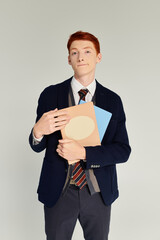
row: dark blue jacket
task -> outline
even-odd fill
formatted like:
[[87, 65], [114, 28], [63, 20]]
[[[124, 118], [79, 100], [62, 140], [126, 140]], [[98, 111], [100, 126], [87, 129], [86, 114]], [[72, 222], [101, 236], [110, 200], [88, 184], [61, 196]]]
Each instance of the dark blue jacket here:
[[[125, 115], [120, 97], [110, 90], [104, 87], [96, 81], [96, 106], [106, 110], [112, 113], [112, 117], [102, 141], [102, 146], [86, 147], [86, 169], [93, 169], [98, 182], [105, 205], [109, 205], [119, 196], [117, 181], [116, 164], [125, 162], [128, 160], [131, 150], [128, 139], [125, 123]], [[37, 193], [38, 191], [39, 200], [47, 206], [52, 207], [60, 197], [66, 178], [68, 166], [67, 161], [59, 156], [56, 151], [58, 140], [62, 138], [60, 131], [54, 133], [44, 137], [42, 141], [37, 145], [33, 145], [32, 131], [30, 135], [29, 140], [32, 149], [36, 152], [42, 152], [45, 148], [45, 154], [41, 174]], [[37, 118], [37, 122], [44, 113], [56, 108], [60, 109], [68, 107], [68, 95], [70, 87], [71, 77], [70, 79], [58, 84], [47, 87], [41, 94], [39, 99], [37, 111]], [[99, 169], [96, 165], [100, 165]]]

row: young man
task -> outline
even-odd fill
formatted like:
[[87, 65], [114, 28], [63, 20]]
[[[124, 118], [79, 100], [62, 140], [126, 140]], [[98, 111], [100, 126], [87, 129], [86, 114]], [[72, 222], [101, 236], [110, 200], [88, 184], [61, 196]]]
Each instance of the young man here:
[[[45, 222], [45, 228], [47, 240], [70, 240], [72, 236], [77, 219], [79, 220], [84, 232], [84, 238], [87, 240], [107, 240], [109, 231], [111, 205], [118, 196], [118, 190], [116, 168], [116, 164], [126, 162], [130, 154], [131, 150], [129, 145], [127, 133], [125, 125], [125, 115], [120, 97], [116, 94], [98, 83], [95, 79], [96, 64], [100, 62], [102, 57], [100, 51], [99, 41], [95, 36], [87, 32], [78, 31], [70, 36], [67, 47], [69, 51], [68, 62], [72, 66], [74, 73], [73, 77], [61, 83], [48, 87], [41, 93], [38, 104], [36, 124], [34, 126], [29, 138], [32, 149], [37, 152], [42, 152], [45, 148], [45, 154], [38, 190], [39, 200], [44, 204]], [[102, 141], [101, 146], [89, 147], [84, 147], [74, 140], [68, 139], [62, 140], [60, 131], [70, 120], [66, 111], [58, 111], [61, 109], [77, 104], [81, 98], [86, 101], [93, 101], [95, 105], [112, 113], [112, 117]]]

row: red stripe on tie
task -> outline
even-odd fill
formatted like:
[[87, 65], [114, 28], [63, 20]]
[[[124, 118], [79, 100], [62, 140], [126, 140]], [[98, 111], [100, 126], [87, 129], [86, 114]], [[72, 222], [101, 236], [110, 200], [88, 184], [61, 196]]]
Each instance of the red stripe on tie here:
[[84, 174], [77, 183], [77, 185], [79, 185], [84, 181], [86, 177], [85, 174]]
[[73, 176], [73, 180], [76, 180], [79, 175], [84, 171], [82, 170], [84, 169], [80, 168], [77, 173]]
[[79, 166], [79, 162], [77, 162], [75, 166], [73, 171], [75, 172], [76, 170]]
[[82, 189], [87, 183], [87, 181], [83, 182], [85, 183], [79, 188]]

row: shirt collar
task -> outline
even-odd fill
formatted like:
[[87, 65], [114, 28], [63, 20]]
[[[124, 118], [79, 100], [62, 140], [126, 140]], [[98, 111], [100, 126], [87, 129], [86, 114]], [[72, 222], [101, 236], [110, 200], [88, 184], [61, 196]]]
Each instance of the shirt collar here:
[[87, 88], [92, 96], [94, 95], [96, 87], [96, 83], [95, 78], [88, 86], [84, 87], [80, 82], [75, 79], [75, 77], [73, 77], [71, 81], [71, 86], [74, 94], [75, 93], [79, 93], [77, 92], [81, 89], [85, 89]]

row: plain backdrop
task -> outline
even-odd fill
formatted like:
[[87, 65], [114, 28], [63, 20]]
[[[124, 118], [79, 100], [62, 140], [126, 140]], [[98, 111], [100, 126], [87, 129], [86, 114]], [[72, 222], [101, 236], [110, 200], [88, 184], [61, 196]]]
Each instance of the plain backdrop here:
[[[0, 114], [0, 139], [1, 143], [0, 160], [0, 240], [45, 240], [44, 227], [43, 206], [37, 199], [36, 193], [44, 152], [37, 154], [30, 149], [28, 142], [28, 136], [35, 120], [37, 104], [40, 93], [46, 86], [60, 82], [72, 76], [73, 72], [67, 61], [68, 55], [66, 45], [69, 35], [78, 30], [89, 31], [99, 38], [103, 60], [97, 67], [96, 78], [100, 83], [118, 93], [122, 97], [127, 119], [127, 126], [132, 152], [129, 162], [117, 166], [118, 170], [120, 197], [112, 206], [112, 212], [110, 234], [109, 240], [160, 240], [159, 228], [160, 220], [160, 182], [159, 178], [160, 160], [159, 153], [160, 113], [159, 109], [160, 99], [159, 95], [160, 89], [160, 4], [159, 0], [127, 0], [81, 1], [71, 0], [65, 1], [57, 0], [1, 0], [0, 5]], [[78, 222], [72, 240], [83, 240], [83, 233]]]

